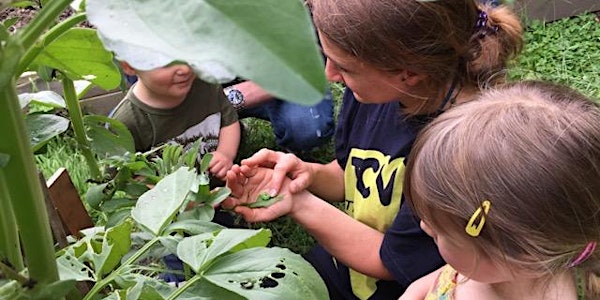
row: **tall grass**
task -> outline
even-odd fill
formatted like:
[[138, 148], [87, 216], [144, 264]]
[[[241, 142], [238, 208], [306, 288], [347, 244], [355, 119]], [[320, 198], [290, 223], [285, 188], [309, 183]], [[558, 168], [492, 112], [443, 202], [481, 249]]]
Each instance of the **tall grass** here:
[[46, 180], [60, 168], [63, 167], [67, 169], [72, 181], [80, 195], [84, 195], [88, 188], [89, 183], [87, 181], [91, 176], [90, 172], [87, 166], [85, 159], [76, 146], [76, 141], [70, 136], [64, 135], [51, 140], [46, 146], [46, 150], [44, 153], [35, 155], [36, 164]]

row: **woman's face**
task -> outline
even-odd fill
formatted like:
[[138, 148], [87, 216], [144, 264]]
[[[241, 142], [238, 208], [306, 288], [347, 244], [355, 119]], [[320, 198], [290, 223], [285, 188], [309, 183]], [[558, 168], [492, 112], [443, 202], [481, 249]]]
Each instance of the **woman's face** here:
[[319, 36], [323, 52], [326, 57], [326, 64], [325, 71], [327, 79], [331, 81], [343, 83], [352, 90], [357, 100], [364, 103], [386, 103], [396, 101], [406, 94], [408, 87], [402, 79], [402, 74], [386, 72], [380, 70], [366, 63], [362, 62], [354, 56], [336, 46], [326, 37], [319, 31]]

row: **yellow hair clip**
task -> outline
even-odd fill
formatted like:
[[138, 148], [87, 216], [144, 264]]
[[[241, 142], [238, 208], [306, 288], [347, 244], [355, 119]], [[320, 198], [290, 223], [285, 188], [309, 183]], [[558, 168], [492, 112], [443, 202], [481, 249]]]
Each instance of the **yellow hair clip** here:
[[[484, 200], [481, 205], [473, 214], [465, 228], [466, 233], [474, 237], [478, 237], [484, 225], [492, 203], [488, 200]], [[480, 214], [482, 215], [478, 224], [474, 224]]]

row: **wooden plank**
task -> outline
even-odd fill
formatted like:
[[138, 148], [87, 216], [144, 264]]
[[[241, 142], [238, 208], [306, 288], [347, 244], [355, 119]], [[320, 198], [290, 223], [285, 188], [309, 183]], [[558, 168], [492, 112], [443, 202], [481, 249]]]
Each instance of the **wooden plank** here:
[[46, 182], [42, 173], [38, 172], [39, 179], [42, 184], [42, 188], [44, 195], [46, 207], [54, 239], [58, 244], [60, 248], [68, 247], [67, 237], [63, 223], [51, 199], [49, 189], [45, 184]]
[[552, 21], [577, 15], [587, 12], [592, 12], [600, 10], [600, 0], [517, 0], [515, 3], [515, 11], [520, 12], [525, 19], [534, 20]]
[[72, 182], [65, 168], [60, 168], [47, 180], [46, 184], [49, 190], [50, 198], [63, 223], [65, 230], [70, 234], [77, 237], [79, 236], [79, 231], [86, 228], [93, 227], [94, 225], [79, 196], [78, 192]]

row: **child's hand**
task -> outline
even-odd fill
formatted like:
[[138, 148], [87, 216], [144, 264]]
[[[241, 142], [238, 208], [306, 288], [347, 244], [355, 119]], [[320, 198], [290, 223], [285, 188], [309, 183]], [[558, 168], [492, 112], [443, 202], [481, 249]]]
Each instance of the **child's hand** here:
[[213, 156], [210, 162], [209, 169], [210, 173], [214, 175], [217, 178], [223, 181], [226, 181], [226, 174], [228, 170], [232, 167], [233, 163], [232, 159], [223, 154], [219, 152], [215, 151], [216, 152], [212, 152]]

